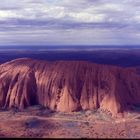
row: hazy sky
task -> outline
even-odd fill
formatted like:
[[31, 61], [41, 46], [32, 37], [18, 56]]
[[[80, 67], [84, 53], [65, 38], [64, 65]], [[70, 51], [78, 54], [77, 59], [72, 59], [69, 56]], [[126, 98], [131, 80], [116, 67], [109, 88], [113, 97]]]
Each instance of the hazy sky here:
[[108, 45], [106, 44], [113, 45], [140, 45], [140, 0], [0, 0], [0, 45], [67, 45]]

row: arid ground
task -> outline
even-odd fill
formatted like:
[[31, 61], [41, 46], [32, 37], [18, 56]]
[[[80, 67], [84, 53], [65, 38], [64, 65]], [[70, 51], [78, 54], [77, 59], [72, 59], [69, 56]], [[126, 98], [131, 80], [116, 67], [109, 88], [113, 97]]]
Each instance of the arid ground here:
[[17, 111], [16, 109], [4, 111], [2, 109], [0, 112], [0, 136], [1, 138], [8, 137], [12, 138], [10, 137], [39, 138], [140, 138], [140, 117], [139, 113], [129, 112], [125, 113], [124, 119], [117, 118], [113, 118], [106, 112], [101, 111], [103, 110], [84, 111], [80, 112], [64, 113], [60, 113], [52, 112], [47, 109], [45, 109], [40, 106], [34, 106], [26, 109], [22, 111]]

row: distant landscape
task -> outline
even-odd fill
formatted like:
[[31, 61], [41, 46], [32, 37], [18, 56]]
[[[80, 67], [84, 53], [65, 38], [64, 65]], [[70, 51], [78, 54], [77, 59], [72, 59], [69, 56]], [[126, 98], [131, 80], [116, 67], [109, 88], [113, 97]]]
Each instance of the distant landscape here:
[[128, 67], [139, 66], [140, 64], [140, 51], [139, 46], [118, 46], [114, 47], [108, 46], [100, 46], [100, 50], [98, 46], [92, 47], [94, 46], [90, 47], [82, 46], [81, 48], [79, 45], [79, 49], [74, 49], [77, 47], [72, 47], [69, 49], [68, 50], [69, 47], [54, 47], [56, 46], [50, 47], [46, 47], [28, 46], [19, 47], [13, 46], [14, 47], [9, 46], [11, 47], [0, 47], [0, 54], [1, 58], [0, 59], [0, 63], [3, 63], [9, 61], [13, 59], [22, 58], [24, 57], [37, 59], [50, 61], [65, 60], [63, 61], [71, 60], [75, 60], [88, 61], [97, 63], [102, 64], [114, 65], [124, 67]]

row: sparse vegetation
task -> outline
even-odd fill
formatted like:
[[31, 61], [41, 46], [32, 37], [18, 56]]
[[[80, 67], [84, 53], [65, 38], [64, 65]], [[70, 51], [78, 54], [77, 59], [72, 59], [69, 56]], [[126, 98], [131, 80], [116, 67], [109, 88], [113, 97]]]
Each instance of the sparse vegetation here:
[[[38, 112], [42, 112], [45, 111], [45, 110], [38, 106], [34, 106], [34, 107], [27, 108], [27, 110], [16, 112], [13, 116], [11, 111], [0, 111], [0, 137], [9, 137], [7, 136], [13, 137], [13, 136], [17, 137], [42, 138], [60, 138], [58, 137], [65, 138], [80, 138], [84, 137], [89, 138], [129, 138], [131, 137], [136, 138], [140, 137], [140, 133], [134, 133], [140, 130], [139, 124], [140, 122], [136, 122], [136, 124], [134, 119], [129, 120], [129, 123], [131, 120], [131, 128], [129, 126], [129, 124], [125, 125], [124, 122], [117, 122], [113, 121], [113, 118], [108, 118], [107, 114], [101, 110], [97, 110], [96, 112], [92, 111], [86, 111], [66, 113], [59, 113], [55, 112], [53, 113], [49, 113], [52, 114], [47, 116], [39, 114], [38, 116]], [[133, 131], [127, 131], [130, 129], [133, 128]], [[140, 119], [140, 117], [137, 117], [137, 119]], [[48, 114], [47, 109], [46, 111]]]

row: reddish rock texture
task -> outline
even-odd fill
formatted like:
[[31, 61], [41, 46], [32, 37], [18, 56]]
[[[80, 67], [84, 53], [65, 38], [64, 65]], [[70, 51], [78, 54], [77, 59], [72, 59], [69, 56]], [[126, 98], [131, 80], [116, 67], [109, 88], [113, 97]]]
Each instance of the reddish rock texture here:
[[100, 65], [88, 62], [80, 61], [61, 61], [51, 62], [35, 60], [26, 58], [22, 58], [5, 63], [0, 66], [0, 108], [10, 108], [14, 106], [18, 107], [20, 109], [36, 104], [40, 104], [53, 110], [67, 112], [79, 110], [95, 109], [102, 108], [112, 112], [112, 114], [116, 114], [124, 111], [128, 109], [128, 105], [140, 103], [140, 79], [139, 75], [134, 72], [134, 70], [104, 65]]

